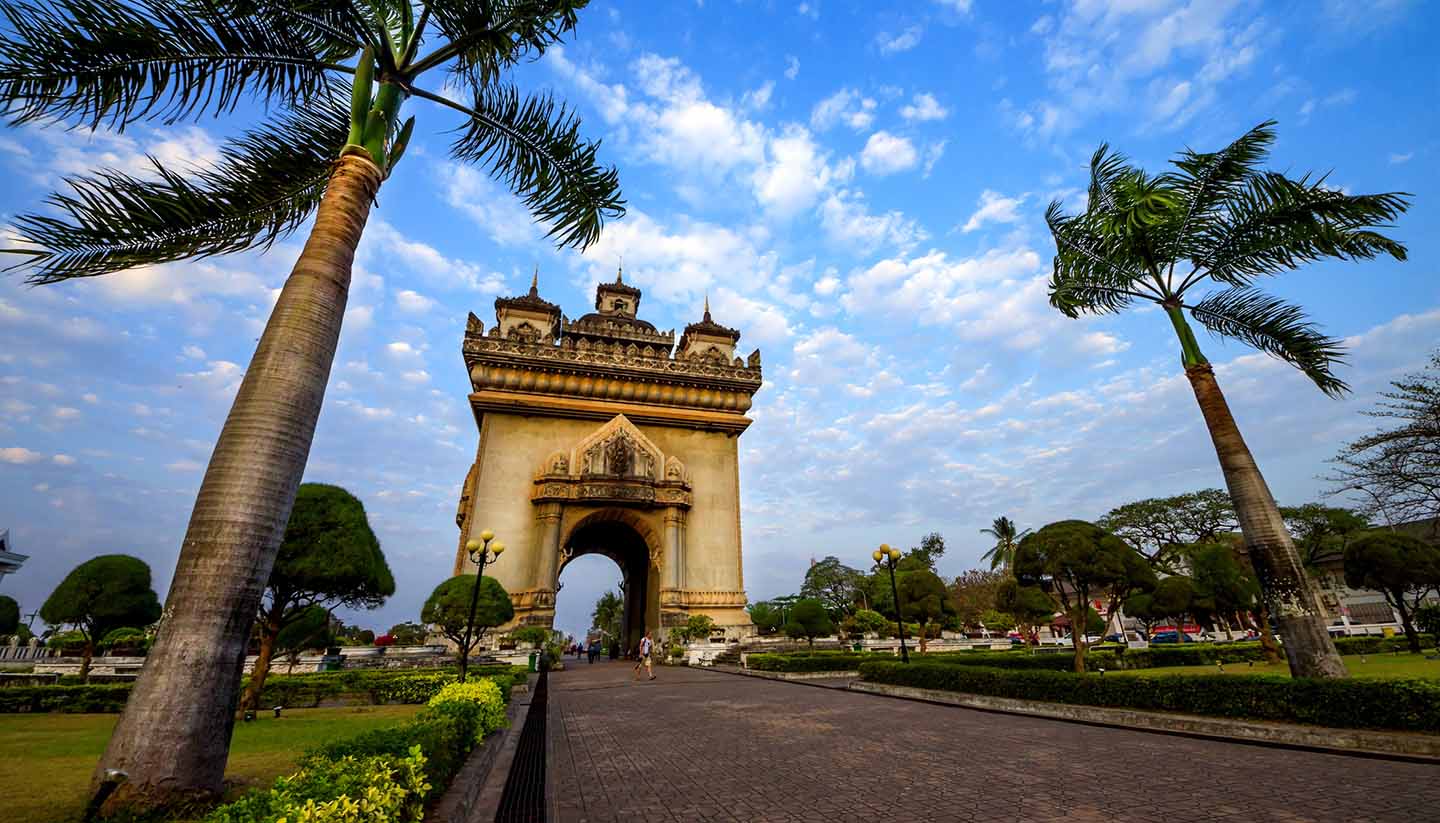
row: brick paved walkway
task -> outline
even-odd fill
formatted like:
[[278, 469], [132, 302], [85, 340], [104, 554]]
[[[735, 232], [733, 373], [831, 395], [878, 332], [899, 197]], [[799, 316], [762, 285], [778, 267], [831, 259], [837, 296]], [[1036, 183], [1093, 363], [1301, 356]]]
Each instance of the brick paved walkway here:
[[864, 821], [1156, 821], [1418, 821], [1440, 819], [1440, 769], [1430, 766], [1224, 743], [987, 713], [712, 672], [658, 667], [656, 682], [631, 683], [624, 663], [568, 663], [570, 670], [550, 675], [550, 774], [554, 823], [621, 821]]

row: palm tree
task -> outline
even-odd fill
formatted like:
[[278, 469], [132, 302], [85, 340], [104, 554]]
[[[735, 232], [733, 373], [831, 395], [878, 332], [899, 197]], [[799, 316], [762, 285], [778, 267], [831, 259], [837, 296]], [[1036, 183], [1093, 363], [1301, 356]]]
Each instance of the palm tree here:
[[[6, 3], [0, 43], [0, 108], [12, 124], [49, 120], [74, 127], [119, 129], [146, 119], [168, 123], [253, 113], [258, 123], [227, 142], [213, 168], [168, 169], [152, 158], [154, 175], [137, 177], [109, 169], [69, 180], [44, 212], [17, 217], [13, 253], [32, 284], [53, 283], [147, 265], [267, 247], [315, 217], [308, 239], [276, 302], [208, 464], [181, 550], [158, 638], [94, 777], [98, 784], [112, 768], [129, 776], [104, 809], [142, 809], [220, 791], [245, 645], [305, 466], [344, 315], [354, 253], [378, 191], [401, 159], [415, 123], [400, 112], [411, 96], [426, 99], [460, 114], [450, 154], [459, 162], [480, 164], [515, 192], [560, 246], [584, 247], [597, 239], [604, 220], [624, 214], [616, 172], [597, 164], [597, 145], [580, 137], [578, 118], [546, 94], [523, 97], [506, 78], [517, 62], [535, 58], [574, 29], [583, 0], [312, 0], [54, 0], [44, 3]], [[418, 79], [445, 71], [446, 95], [418, 87]]]
[[989, 559], [991, 571], [1002, 568], [1008, 569], [1012, 566], [1015, 550], [1020, 540], [1032, 532], [1028, 529], [1018, 532], [1015, 523], [1005, 516], [1001, 516], [994, 519], [990, 528], [980, 530], [980, 533], [993, 537], [996, 541], [995, 546], [982, 555], [982, 559]]
[[[1172, 161], [1175, 170], [1152, 177], [1103, 145], [1092, 155], [1088, 207], [1078, 215], [1065, 215], [1057, 201], [1045, 213], [1057, 247], [1050, 289], [1050, 304], [1067, 315], [1116, 313], [1139, 302], [1159, 305], [1172, 323], [1180, 343], [1182, 362], [1215, 447], [1246, 543], [1271, 612], [1277, 616], [1293, 676], [1345, 677], [1345, 668], [1326, 632], [1318, 591], [1308, 578], [1276, 504], [1244, 440], [1186, 318], [1186, 313], [1215, 335], [1251, 345], [1298, 368], [1328, 396], [1339, 396], [1349, 389], [1331, 370], [1345, 358], [1341, 342], [1318, 331], [1300, 307], [1258, 291], [1253, 281], [1320, 259], [1371, 259], [1384, 253], [1404, 261], [1405, 246], [1379, 232], [1408, 208], [1408, 194], [1351, 195], [1326, 184], [1324, 176], [1291, 177], [1258, 169], [1275, 137], [1272, 122], [1262, 123], [1217, 153], [1200, 153], [1187, 149]], [[1217, 289], [1197, 298], [1190, 293], [1207, 281]]]

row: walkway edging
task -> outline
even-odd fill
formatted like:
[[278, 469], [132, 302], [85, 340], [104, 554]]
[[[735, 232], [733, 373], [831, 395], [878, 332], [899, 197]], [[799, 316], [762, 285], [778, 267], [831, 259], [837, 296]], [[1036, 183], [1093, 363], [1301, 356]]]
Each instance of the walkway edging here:
[[767, 679], [788, 681], [829, 680], [847, 678], [858, 678], [858, 671], [786, 672], [780, 672], [716, 666], [694, 667], [703, 670], [711, 670]]
[[1290, 724], [1033, 701], [857, 681], [849, 685], [848, 690], [901, 699], [955, 706], [990, 712], [1021, 715], [1091, 725], [1113, 727], [1206, 739], [1344, 755], [1440, 764], [1440, 735], [1302, 726]]
[[[513, 755], [515, 740], [530, 709], [536, 675], [530, 674], [523, 689], [517, 685], [513, 690], [507, 709], [507, 725], [486, 738], [472, 750], [466, 761], [438, 802], [424, 817], [425, 823], [462, 823], [477, 819], [487, 820], [494, 817], [493, 807], [488, 818], [484, 816], [481, 800], [487, 786], [492, 784], [491, 778], [497, 776], [502, 787], [509, 770], [510, 758], [502, 758], [502, 753]], [[494, 796], [487, 805], [492, 807], [498, 804], [498, 789], [492, 789]]]

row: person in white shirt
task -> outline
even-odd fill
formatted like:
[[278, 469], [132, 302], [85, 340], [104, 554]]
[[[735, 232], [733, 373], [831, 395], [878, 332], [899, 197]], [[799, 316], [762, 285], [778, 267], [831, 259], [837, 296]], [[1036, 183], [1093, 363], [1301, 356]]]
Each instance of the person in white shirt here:
[[648, 629], [639, 646], [639, 655], [634, 670], [634, 679], [639, 680], [641, 667], [644, 667], [649, 680], [655, 680], [652, 664], [653, 641], [651, 637], [651, 633]]

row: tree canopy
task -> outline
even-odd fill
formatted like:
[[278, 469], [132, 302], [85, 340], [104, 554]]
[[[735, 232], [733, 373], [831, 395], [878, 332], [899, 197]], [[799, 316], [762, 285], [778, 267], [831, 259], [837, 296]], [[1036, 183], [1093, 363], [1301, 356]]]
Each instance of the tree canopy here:
[[598, 599], [592, 611], [592, 628], [602, 632], [607, 639], [619, 642], [621, 636], [624, 606], [623, 600], [615, 591], [605, 591]]
[[806, 639], [808, 644], [812, 646], [815, 638], [829, 635], [834, 632], [834, 626], [824, 604], [819, 600], [811, 598], [804, 598], [797, 601], [789, 611], [785, 632], [789, 637]]
[[770, 634], [782, 629], [784, 622], [783, 610], [768, 601], [759, 601], [748, 605], [747, 610], [752, 622], [757, 626], [757, 630], [762, 634]]
[[955, 606], [958, 619], [963, 626], [973, 626], [981, 622], [981, 617], [985, 612], [997, 609], [997, 594], [1001, 585], [1009, 576], [1008, 572], [992, 570], [970, 569], [956, 577], [950, 588], [952, 602]]
[[113, 629], [125, 627], [146, 627], [161, 617], [161, 605], [151, 586], [151, 572], [147, 564], [135, 557], [122, 554], [96, 556], [80, 564], [66, 576], [40, 608], [40, 617], [51, 625], [68, 625], [82, 633], [85, 645], [82, 675], [87, 677], [95, 643]]
[[1412, 652], [1420, 653], [1421, 649], [1413, 623], [1413, 615], [1430, 592], [1440, 592], [1440, 549], [1433, 544], [1403, 533], [1386, 530], [1374, 530], [1354, 540], [1344, 550], [1344, 573], [1346, 584], [1352, 588], [1374, 590], [1382, 593], [1387, 603], [1398, 612]]
[[837, 620], [853, 609], [858, 595], [857, 588], [859, 579], [863, 576], [861, 572], [845, 565], [836, 556], [828, 556], [808, 567], [800, 592], [801, 597], [817, 599], [824, 604], [832, 619]]
[[370, 527], [363, 504], [349, 492], [338, 486], [305, 482], [299, 488], [279, 551], [266, 588], [269, 611], [296, 612], [311, 605], [328, 604], [331, 608], [368, 609], [379, 607], [395, 590], [395, 582], [378, 540]]
[[1049, 524], [1022, 540], [1017, 548], [1014, 565], [1017, 581], [1023, 585], [1041, 588], [1060, 601], [1075, 630], [1072, 634], [1072, 644], [1075, 650], [1075, 670], [1083, 673], [1085, 647], [1083, 631], [1086, 621], [1085, 611], [1093, 600], [1103, 592], [1134, 588], [1148, 584], [1148, 567], [1129, 544], [1115, 535], [1092, 523], [1075, 519]]
[[957, 614], [949, 591], [941, 578], [927, 568], [904, 573], [897, 582], [904, 620], [921, 624], [920, 651], [924, 653], [926, 646], [927, 630], [932, 623], [943, 623]]
[[1173, 572], [1183, 547], [1192, 543], [1214, 541], [1221, 535], [1235, 531], [1238, 523], [1230, 496], [1223, 490], [1211, 488], [1169, 497], [1143, 499], [1114, 508], [1095, 523], [1099, 526], [1123, 538], [1139, 551], [1157, 568]]
[[1000, 516], [993, 520], [991, 527], [980, 530], [982, 534], [988, 535], [995, 540], [994, 546], [982, 555], [982, 559], [989, 560], [991, 570], [1010, 567], [1013, 561], [1015, 548], [1020, 540], [1029, 535], [1030, 529], [1021, 531], [1012, 520], [1005, 516]]
[[1382, 393], [1375, 409], [1366, 413], [1381, 422], [1380, 428], [1347, 444], [1334, 459], [1336, 467], [1329, 477], [1335, 491], [1348, 493], [1360, 501], [1361, 513], [1393, 525], [1430, 519], [1434, 525], [1429, 537], [1440, 537], [1440, 459], [1440, 349], [1432, 353], [1427, 368], [1391, 383], [1391, 391]]
[[0, 635], [10, 635], [15, 634], [20, 622], [20, 608], [18, 602], [12, 597], [0, 595]]
[[476, 606], [474, 628], [469, 647], [465, 645], [471, 602], [475, 591], [477, 575], [463, 574], [448, 579], [438, 585], [423, 605], [420, 617], [422, 622], [433, 626], [457, 646], [457, 654], [464, 662], [473, 648], [478, 645], [486, 632], [513, 619], [514, 609], [510, 597], [502, 585], [493, 577], [483, 577]]
[[1366, 516], [1346, 508], [1328, 506], [1314, 502], [1295, 507], [1282, 507], [1280, 511], [1306, 566], [1314, 568], [1327, 561], [1341, 559], [1350, 539], [1370, 529], [1372, 525]]
[[937, 532], [931, 532], [922, 537], [919, 545], [908, 550], [897, 563], [897, 571], [908, 571], [924, 569], [934, 572], [939, 559], [944, 555], [946, 548], [943, 536]]

